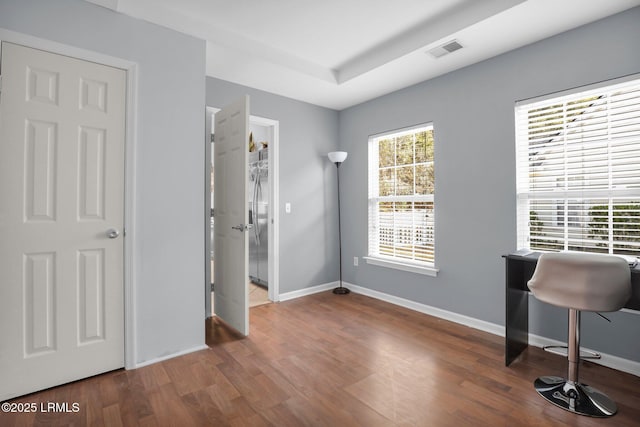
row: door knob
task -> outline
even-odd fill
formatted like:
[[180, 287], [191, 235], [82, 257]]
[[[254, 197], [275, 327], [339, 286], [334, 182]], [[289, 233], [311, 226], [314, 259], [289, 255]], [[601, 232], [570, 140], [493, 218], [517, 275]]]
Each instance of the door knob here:
[[106, 233], [108, 238], [113, 239], [117, 238], [119, 235], [120, 234], [118, 230], [113, 228], [109, 228]]
[[253, 228], [253, 225], [251, 224], [238, 224], [240, 225], [230, 227], [233, 229], [243, 232], [252, 228]]

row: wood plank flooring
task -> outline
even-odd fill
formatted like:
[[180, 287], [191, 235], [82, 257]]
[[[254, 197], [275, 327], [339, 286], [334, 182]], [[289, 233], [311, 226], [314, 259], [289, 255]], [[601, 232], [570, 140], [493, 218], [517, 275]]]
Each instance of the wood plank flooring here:
[[357, 294], [341, 296], [326, 292], [290, 301], [251, 308], [251, 337], [241, 338], [216, 319], [207, 319], [207, 349], [131, 371], [116, 371], [12, 400], [21, 403], [78, 403], [80, 411], [67, 413], [41, 411], [21, 414], [0, 413], [0, 426], [56, 425], [97, 426], [477, 426], [640, 426], [640, 378], [587, 362], [581, 365], [581, 377], [584, 382], [607, 392], [618, 403], [619, 413], [610, 419], [597, 419], [573, 415], [547, 403], [533, 389], [532, 382], [538, 375], [564, 375], [566, 362], [564, 358], [531, 347], [510, 367], [503, 367], [503, 338], [418, 313]]

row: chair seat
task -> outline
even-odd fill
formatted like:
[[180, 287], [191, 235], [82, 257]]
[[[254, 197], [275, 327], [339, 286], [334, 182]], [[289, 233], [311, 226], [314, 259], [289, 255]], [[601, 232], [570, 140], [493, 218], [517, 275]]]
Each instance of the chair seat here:
[[534, 274], [528, 284], [529, 288], [537, 299], [557, 306], [584, 311], [594, 311], [603, 312], [616, 311], [622, 308], [631, 295], [630, 269], [626, 260], [618, 256], [575, 252], [543, 253], [539, 259]]
[[539, 259], [534, 273], [528, 285], [536, 298], [553, 305], [568, 308], [569, 321], [568, 348], [568, 374], [566, 379], [553, 376], [539, 377], [534, 383], [535, 390], [548, 401], [572, 413], [595, 417], [610, 417], [618, 411], [615, 402], [602, 392], [579, 382], [580, 342], [580, 311], [616, 311], [623, 307], [631, 294], [630, 267], [625, 259], [615, 256], [575, 252], [543, 253]]

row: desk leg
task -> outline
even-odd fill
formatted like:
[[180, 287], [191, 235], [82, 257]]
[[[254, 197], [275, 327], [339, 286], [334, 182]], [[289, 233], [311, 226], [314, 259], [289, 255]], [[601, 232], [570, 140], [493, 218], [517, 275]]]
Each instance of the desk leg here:
[[523, 290], [524, 270], [524, 264], [515, 260], [506, 259], [506, 309], [505, 332], [505, 365], [509, 366], [513, 360], [517, 358], [528, 345], [528, 292]]

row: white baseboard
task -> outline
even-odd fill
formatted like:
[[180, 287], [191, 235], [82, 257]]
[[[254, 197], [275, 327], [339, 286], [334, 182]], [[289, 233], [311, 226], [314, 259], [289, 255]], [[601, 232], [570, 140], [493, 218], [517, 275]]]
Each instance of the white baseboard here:
[[481, 320], [445, 310], [402, 298], [377, 291], [349, 283], [344, 285], [354, 292], [360, 294], [384, 301], [413, 310], [477, 329], [497, 335], [501, 336], [505, 336], [505, 329], [503, 326]]
[[[344, 285], [353, 292], [374, 298], [413, 310], [477, 329], [500, 336], [505, 336], [505, 327], [500, 325], [495, 324], [420, 303], [345, 282]], [[609, 354], [598, 352], [602, 355], [601, 359], [589, 360], [595, 363], [638, 376], [640, 376], [640, 362], [633, 361]], [[567, 345], [564, 343], [529, 333], [529, 344], [541, 348], [548, 345]], [[586, 348], [582, 349], [589, 351], [596, 351]]]
[[194, 347], [174, 353], [160, 357], [138, 363], [132, 368], [135, 369], [143, 367], [160, 362], [180, 356], [210, 348], [205, 344], [198, 346]]
[[279, 301], [285, 301], [305, 296], [310, 295], [332, 289], [338, 286], [340, 282], [335, 281], [298, 290], [285, 293], [281, 293], [279, 296]]

